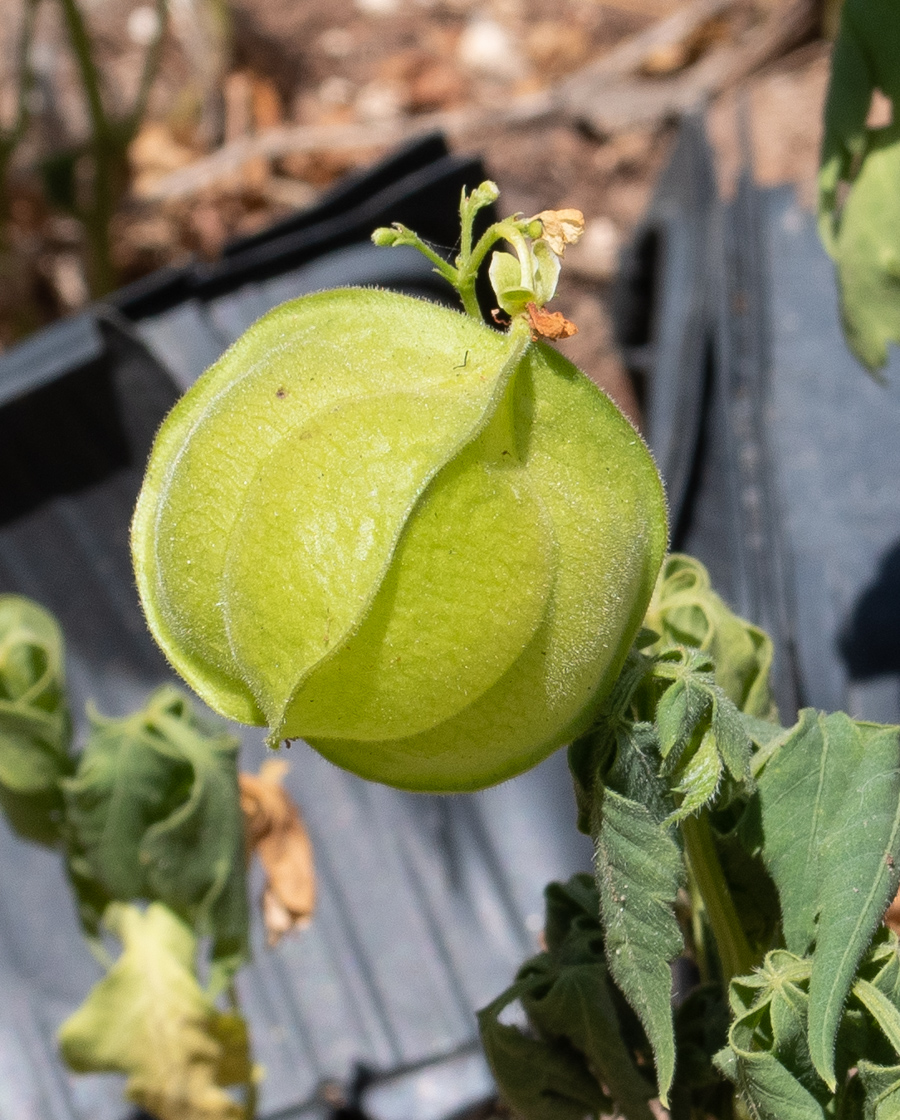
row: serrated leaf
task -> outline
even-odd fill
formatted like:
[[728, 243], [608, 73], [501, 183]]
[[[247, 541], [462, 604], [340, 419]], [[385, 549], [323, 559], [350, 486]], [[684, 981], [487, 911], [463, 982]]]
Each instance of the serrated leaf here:
[[674, 791], [682, 797], [681, 804], [669, 817], [669, 822], [678, 822], [698, 811], [712, 799], [718, 787], [722, 774], [722, 764], [714, 735], [707, 730], [697, 750], [681, 773]]
[[236, 771], [237, 742], [225, 732], [212, 733], [199, 722], [189, 701], [173, 687], [165, 686], [153, 694], [143, 710], [122, 720], [96, 718], [75, 776], [65, 783], [67, 819], [72, 831], [72, 866], [75, 874], [85, 885], [95, 884], [106, 898], [124, 901], [142, 898], [161, 901], [213, 938], [212, 986], [221, 987], [247, 954], [248, 916], [245, 881], [243, 827]]
[[193, 971], [197, 942], [190, 928], [165, 907], [155, 902], [144, 912], [124, 904], [112, 904], [103, 920], [123, 944], [122, 954], [79, 1009], [64, 1022], [58, 1035], [64, 1061], [76, 1072], [121, 1072], [128, 1076], [126, 1093], [129, 1099], [161, 1120], [242, 1120], [245, 1110], [221, 1088], [249, 1070], [245, 1034], [235, 1027], [231, 1016], [221, 1016], [199, 985]]
[[644, 1026], [654, 1052], [661, 1101], [666, 1102], [674, 1073], [675, 1051], [671, 1005], [672, 981], [669, 962], [679, 954], [684, 942], [672, 908], [685, 873], [681, 853], [667, 828], [653, 817], [646, 806], [608, 788], [594, 795], [595, 872], [599, 891], [609, 971]]
[[59, 782], [71, 772], [74, 764], [70, 754], [71, 722], [66, 698], [62, 636], [53, 617], [37, 604], [20, 596], [0, 595], [0, 804], [14, 828], [29, 839], [49, 843], [58, 841], [62, 802]]
[[717, 691], [713, 698], [712, 731], [718, 752], [727, 770], [736, 781], [743, 781], [749, 778], [752, 749], [751, 741], [740, 712], [732, 701], [722, 691]]
[[835, 1086], [834, 1047], [842, 1010], [859, 963], [897, 886], [896, 864], [900, 859], [900, 730], [855, 722], [841, 712], [827, 717], [806, 710], [791, 734], [768, 760], [759, 780], [761, 814], [765, 839], [764, 857], [780, 893], [785, 941], [789, 949], [803, 955], [815, 939], [810, 990], [809, 1025], [810, 1052], [816, 1068], [828, 1085]]
[[660, 755], [665, 759], [671, 756], [677, 761], [690, 742], [692, 737], [709, 710], [710, 698], [708, 691], [686, 673], [668, 688], [659, 699], [656, 712], [656, 721], [659, 737]]

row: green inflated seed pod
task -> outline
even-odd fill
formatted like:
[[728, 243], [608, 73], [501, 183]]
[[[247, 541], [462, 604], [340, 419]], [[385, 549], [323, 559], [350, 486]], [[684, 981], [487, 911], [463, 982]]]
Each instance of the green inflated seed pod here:
[[134, 519], [132, 541], [139, 590], [151, 630], [176, 669], [217, 712], [240, 721], [270, 726], [270, 741], [303, 737], [332, 761], [365, 777], [410, 789], [448, 791], [481, 788], [529, 767], [584, 729], [614, 679], [645, 611], [666, 546], [665, 504], [658, 475], [640, 436], [604, 394], [558, 353], [532, 339], [523, 321], [503, 335], [464, 315], [389, 292], [341, 290], [301, 298], [269, 313], [249, 330], [172, 410], [157, 438]]

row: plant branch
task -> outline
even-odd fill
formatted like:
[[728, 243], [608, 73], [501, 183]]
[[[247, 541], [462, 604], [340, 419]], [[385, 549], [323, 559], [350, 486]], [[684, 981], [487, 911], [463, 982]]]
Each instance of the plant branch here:
[[93, 56], [91, 41], [82, 15], [75, 0], [60, 0], [72, 47], [75, 55], [83, 89], [86, 97], [92, 130], [95, 140], [106, 135], [109, 123], [103, 106], [99, 75]]
[[708, 814], [704, 811], [681, 822], [689, 868], [703, 901], [716, 944], [723, 974], [725, 989], [734, 977], [749, 973], [758, 962], [747, 940], [722, 870], [716, 849]]
[[144, 57], [142, 70], [134, 103], [124, 121], [124, 132], [129, 140], [136, 132], [145, 113], [150, 90], [161, 58], [162, 47], [169, 15], [169, 0], [156, 0], [156, 9], [157, 27], [155, 35], [147, 47]]

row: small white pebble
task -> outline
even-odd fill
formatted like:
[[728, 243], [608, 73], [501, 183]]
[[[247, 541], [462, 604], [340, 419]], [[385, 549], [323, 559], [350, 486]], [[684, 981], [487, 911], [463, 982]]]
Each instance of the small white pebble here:
[[325, 31], [317, 38], [317, 45], [320, 51], [329, 58], [342, 59], [350, 55], [354, 46], [354, 38], [350, 30], [344, 27], [336, 26]]
[[381, 121], [393, 119], [401, 115], [402, 108], [397, 91], [390, 86], [375, 81], [363, 87], [356, 99], [355, 105], [357, 113], [363, 121]]
[[511, 35], [505, 27], [496, 21], [477, 15], [467, 24], [460, 37], [457, 50], [460, 62], [468, 69], [482, 74], [507, 80], [519, 77], [524, 73], [524, 65]]
[[328, 105], [348, 105], [353, 98], [354, 87], [348, 78], [338, 75], [331, 75], [321, 83], [317, 91], [319, 100]]
[[127, 19], [126, 28], [129, 39], [136, 45], [143, 47], [149, 46], [159, 34], [160, 26], [159, 17], [156, 10], [148, 5], [142, 5], [132, 10]]
[[400, 0], [355, 0], [355, 6], [360, 13], [371, 16], [387, 16], [395, 14], [400, 9]]

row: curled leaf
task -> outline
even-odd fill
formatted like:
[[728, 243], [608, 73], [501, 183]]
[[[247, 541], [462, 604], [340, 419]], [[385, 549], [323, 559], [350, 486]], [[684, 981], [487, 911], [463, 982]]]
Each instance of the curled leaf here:
[[117, 1072], [127, 1074], [127, 1098], [160, 1120], [245, 1120], [245, 1110], [222, 1086], [248, 1084], [254, 1076], [249, 1057], [246, 1028], [238, 1015], [217, 1011], [198, 983], [194, 970], [197, 944], [191, 929], [167, 908], [155, 902], [144, 912], [131, 905], [111, 904], [104, 916], [104, 924], [122, 941], [122, 952], [105, 977], [97, 983], [81, 1007], [63, 1023], [58, 1036], [63, 1059], [75, 1072]]
[[742, 712], [765, 719], [773, 719], [777, 714], [768, 684], [773, 655], [773, 644], [766, 632], [736, 615], [712, 588], [708, 573], [700, 562], [686, 554], [670, 553], [661, 571], [644, 624], [660, 636], [653, 649], [659, 650], [668, 645], [679, 644], [694, 648], [709, 654], [715, 666], [715, 682]]
[[205, 727], [184, 695], [169, 685], [155, 691], [144, 708], [123, 720], [93, 716], [90, 736], [80, 759], [76, 774], [65, 782], [66, 816], [70, 831], [70, 864], [82, 895], [82, 915], [91, 933], [100, 915], [89, 911], [91, 897], [124, 902], [138, 899], [159, 900], [213, 938], [213, 982], [223, 985], [247, 954], [248, 930], [243, 835], [236, 771], [237, 741], [226, 733]]
[[239, 774], [241, 808], [244, 814], [248, 854], [257, 854], [267, 876], [261, 905], [269, 945], [274, 946], [290, 931], [305, 928], [314, 912], [316, 891], [312, 845], [298, 808], [282, 784], [289, 765], [283, 760], [269, 759], [264, 762], [257, 775]]
[[14, 828], [30, 839], [51, 843], [58, 839], [62, 805], [60, 782], [75, 766], [70, 754], [71, 722], [66, 698], [63, 659], [63, 639], [54, 618], [40, 606], [23, 597], [0, 594], [0, 804]]
[[535, 219], [541, 222], [542, 230], [541, 236], [555, 253], [562, 258], [566, 245], [578, 243], [584, 232], [585, 222], [583, 213], [577, 209], [566, 208], [558, 210], [545, 210], [536, 215]]

